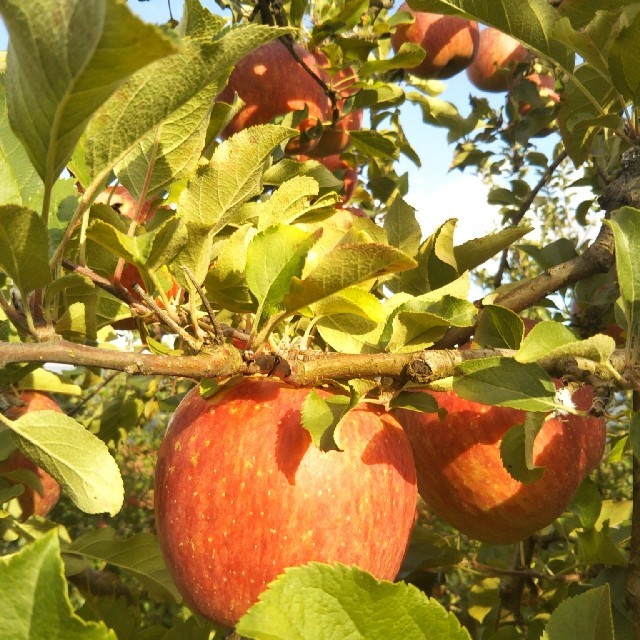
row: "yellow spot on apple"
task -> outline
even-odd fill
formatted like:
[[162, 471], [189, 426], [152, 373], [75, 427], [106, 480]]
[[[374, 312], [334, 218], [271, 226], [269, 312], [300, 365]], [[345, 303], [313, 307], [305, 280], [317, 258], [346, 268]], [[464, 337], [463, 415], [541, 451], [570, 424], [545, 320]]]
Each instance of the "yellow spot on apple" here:
[[204, 441], [205, 446], [208, 447], [209, 447], [211, 443], [212, 442], [208, 439]]
[[195, 454], [191, 456], [191, 461], [192, 465], [196, 466], [198, 464], [199, 458], [199, 454], [197, 451]]
[[180, 451], [181, 449], [181, 441], [179, 440], [177, 440], [174, 445], [174, 450], [176, 451]]

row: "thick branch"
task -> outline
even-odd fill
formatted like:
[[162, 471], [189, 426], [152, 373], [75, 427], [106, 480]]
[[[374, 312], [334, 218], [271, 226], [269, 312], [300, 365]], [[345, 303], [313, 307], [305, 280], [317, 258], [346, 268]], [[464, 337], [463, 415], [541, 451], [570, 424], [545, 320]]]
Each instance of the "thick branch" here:
[[221, 346], [210, 352], [192, 356], [176, 356], [135, 353], [76, 344], [65, 340], [57, 340], [43, 343], [0, 343], [0, 369], [12, 363], [23, 363], [27, 362], [42, 363], [54, 362], [61, 364], [92, 366], [124, 372], [129, 374], [181, 376], [195, 378], [219, 378], [238, 374], [246, 369], [239, 351], [231, 346]]
[[[554, 266], [538, 276], [523, 282], [495, 299], [494, 304], [503, 306], [517, 313], [537, 303], [548, 295], [590, 276], [600, 273], [606, 273], [614, 264], [614, 238], [611, 229], [603, 224], [595, 241], [579, 256], [561, 264]], [[473, 334], [475, 328], [453, 328], [433, 347], [437, 349], [449, 348], [467, 342]]]
[[[217, 346], [209, 352], [193, 356], [173, 356], [126, 352], [76, 344], [64, 340], [36, 343], [0, 343], [0, 368], [12, 363], [35, 362], [93, 366], [132, 374], [177, 376], [195, 378], [222, 378], [234, 375], [246, 375], [260, 373], [280, 377], [295, 385], [312, 386], [332, 379], [375, 378], [393, 378], [401, 382], [412, 382], [424, 385], [453, 374], [457, 366], [465, 360], [499, 355], [512, 356], [514, 351], [493, 349], [426, 351], [404, 354], [347, 354], [292, 350], [278, 354], [259, 354], [244, 361], [239, 350], [230, 345]], [[566, 375], [581, 380], [589, 380], [591, 375], [608, 381], [612, 376], [610, 370], [592, 361], [578, 358], [562, 357], [543, 361], [542, 367], [554, 375]], [[623, 351], [616, 351], [610, 360], [611, 367], [622, 376], [626, 365]]]

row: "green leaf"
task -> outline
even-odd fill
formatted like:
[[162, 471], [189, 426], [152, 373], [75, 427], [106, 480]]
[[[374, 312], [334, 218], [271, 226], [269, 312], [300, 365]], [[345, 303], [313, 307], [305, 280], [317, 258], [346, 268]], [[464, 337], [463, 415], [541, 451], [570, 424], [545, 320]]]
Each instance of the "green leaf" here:
[[515, 356], [516, 360], [521, 363], [534, 362], [549, 355], [554, 350], [579, 341], [570, 329], [560, 323], [549, 321], [543, 321], [536, 324], [522, 341], [518, 352]]
[[386, 314], [381, 302], [377, 297], [370, 293], [361, 289], [355, 287], [343, 290], [316, 303], [312, 306], [315, 316], [318, 317], [341, 314], [353, 314], [369, 320], [375, 323], [383, 322], [386, 318]]
[[392, 352], [407, 351], [413, 351], [429, 347], [439, 339], [450, 326], [463, 327], [472, 326], [476, 318], [477, 310], [473, 303], [444, 293], [436, 300], [426, 300], [418, 298], [405, 302], [396, 309], [392, 322], [392, 330], [387, 349]]
[[349, 133], [350, 140], [354, 147], [363, 155], [391, 160], [397, 159], [399, 152], [393, 140], [386, 137], [382, 134], [378, 132], [370, 130], [354, 130]]
[[349, 398], [345, 396], [336, 396], [323, 398], [313, 389], [306, 397], [301, 408], [301, 423], [311, 436], [313, 444], [322, 451], [339, 450], [334, 437], [336, 427], [348, 408]]
[[387, 245], [372, 243], [366, 244], [341, 244], [320, 258], [315, 268], [302, 279], [294, 278], [291, 284], [290, 292], [284, 297], [285, 309], [290, 312], [300, 309], [341, 290], [386, 274], [400, 271], [414, 267], [416, 263], [404, 253]]
[[[398, 579], [408, 578], [412, 573], [426, 571], [440, 567], [455, 565], [462, 561], [464, 556], [460, 550], [455, 548], [447, 539], [431, 531], [423, 526], [415, 526], [412, 532], [410, 542], [403, 560], [402, 566], [398, 574]], [[412, 394], [416, 395], [427, 395], [425, 394]]]
[[86, 513], [108, 513], [113, 515], [119, 511], [122, 506], [124, 498], [123, 482], [117, 465], [104, 443], [89, 432], [79, 423], [62, 413], [54, 411], [36, 411], [27, 413], [9, 424], [16, 442], [22, 451], [39, 466], [43, 468], [63, 486], [77, 507]]
[[533, 230], [533, 227], [508, 227], [497, 232], [483, 237], [470, 240], [458, 246], [454, 247], [454, 252], [455, 258], [459, 272], [473, 269], [482, 264]]
[[293, 279], [301, 277], [307, 255], [310, 249], [320, 236], [321, 232], [308, 233], [297, 228], [283, 225], [264, 230], [254, 236], [247, 249], [246, 279], [250, 289], [260, 304], [256, 319], [257, 325], [266, 316], [270, 316], [281, 310], [284, 296], [288, 293]]
[[52, 531], [13, 554], [0, 558], [0, 598], [3, 604], [3, 614], [0, 618], [0, 637], [13, 640], [117, 640], [114, 632], [110, 630], [101, 622], [86, 622], [74, 613], [67, 592], [67, 584], [64, 576], [57, 531]]
[[403, 391], [394, 397], [390, 404], [390, 408], [399, 408], [421, 412], [438, 412], [438, 406], [437, 402], [433, 396], [427, 393], [423, 393], [408, 391]]
[[384, 59], [367, 61], [359, 70], [359, 75], [364, 78], [370, 75], [377, 74], [398, 69], [412, 69], [419, 65], [425, 58], [425, 50], [417, 44], [407, 42], [403, 44], [395, 55]]
[[44, 392], [76, 396], [82, 395], [82, 390], [80, 386], [69, 382], [60, 375], [51, 371], [41, 368], [39, 368], [20, 379], [17, 385], [18, 390], [36, 390]]
[[[605, 77], [590, 65], [585, 64], [576, 68], [574, 76], [580, 86], [574, 82], [566, 83], [558, 109], [558, 123], [566, 149], [572, 161], [577, 167], [584, 162], [590, 153], [591, 145], [598, 130], [603, 127], [618, 128], [621, 122], [620, 115], [614, 112], [617, 104], [617, 95], [609, 79]], [[607, 115], [603, 116], [603, 110]], [[592, 97], [593, 101], [588, 96]]]
[[[335, 350], [342, 353], [377, 353], [383, 351], [383, 347], [380, 343], [384, 325], [364, 317], [360, 314], [346, 313], [332, 315], [320, 318], [317, 323], [318, 331], [323, 340]], [[333, 296], [327, 299], [333, 300]]]
[[138, 200], [144, 192], [147, 199], [154, 195], [159, 195], [168, 190], [173, 182], [188, 178], [195, 171], [203, 149], [213, 103], [217, 94], [217, 87], [213, 85], [206, 88], [170, 114], [159, 126], [136, 144], [133, 149], [115, 168], [118, 179]]
[[564, 43], [554, 39], [553, 30], [558, 19], [558, 12], [545, 0], [527, 0], [526, 4], [518, 0], [502, 0], [498, 3], [488, 2], [479, 2], [475, 0], [411, 0], [409, 4], [415, 10], [453, 15], [464, 14], [485, 24], [496, 28], [512, 36], [529, 48], [554, 61], [565, 70], [569, 71], [573, 68], [574, 56]]
[[636, 102], [640, 89], [640, 58], [637, 43], [640, 36], [640, 7], [636, 5], [624, 8], [621, 12], [611, 44], [608, 57], [609, 68], [613, 84], [629, 101]]
[[406, 203], [401, 197], [397, 197], [393, 201], [386, 214], [384, 220], [384, 228], [386, 232], [389, 244], [401, 250], [410, 256], [415, 256], [419, 249], [421, 236], [421, 229], [415, 214], [415, 209]]
[[2, 159], [0, 166], [0, 202], [4, 204], [28, 205], [32, 208], [36, 207], [28, 202], [43, 188], [43, 184], [24, 147], [11, 128], [8, 117], [4, 84], [4, 73], [0, 77], [0, 155]]
[[110, 564], [126, 571], [141, 581], [154, 599], [166, 600], [170, 599], [176, 602], [180, 601], [181, 597], [167, 571], [156, 535], [149, 533], [143, 532], [126, 539], [116, 539], [115, 531], [110, 526], [90, 531], [79, 537], [63, 550], [63, 556], [80, 557]]
[[[87, 230], [87, 237], [95, 242], [108, 249], [116, 255], [135, 265], [148, 271], [154, 271], [171, 262], [187, 242], [187, 230], [183, 221], [174, 215], [170, 215], [148, 232], [133, 236], [129, 236], [117, 228], [99, 219], [94, 219]], [[160, 221], [162, 212], [157, 212], [154, 217]], [[101, 208], [107, 205], [94, 205]]]
[[530, 412], [526, 414], [524, 423], [513, 426], [505, 433], [500, 443], [500, 455], [504, 466], [508, 473], [517, 481], [527, 484], [539, 480], [544, 472], [544, 467], [536, 466], [533, 460], [533, 450], [535, 437], [542, 427], [545, 420], [545, 414]]
[[296, 176], [284, 182], [272, 195], [266, 202], [259, 203], [258, 216], [258, 229], [262, 230], [278, 224], [287, 224], [292, 222], [307, 210], [312, 198], [319, 194], [319, 183], [311, 177], [301, 176]]
[[67, 163], [90, 117], [128, 76], [147, 65], [176, 51], [175, 45], [158, 28], [144, 23], [125, 5], [115, 0], [64, 0], [55, 3], [45, 0], [0, 0], [0, 11], [10, 34], [6, 81], [9, 116], [12, 128], [24, 142], [32, 162], [43, 181], [50, 184], [57, 178]]
[[640, 253], [640, 211], [629, 207], [623, 207], [612, 214], [611, 220], [605, 222], [611, 226], [615, 239], [615, 247], [616, 267], [625, 316], [629, 328], [628, 333], [633, 336], [637, 335], [640, 324], [640, 271], [637, 258]]
[[542, 640], [614, 640], [613, 624], [609, 586], [605, 585], [590, 590], [561, 602], [552, 614], [542, 636]]
[[506, 406], [527, 411], [540, 412], [548, 412], [561, 407], [555, 401], [555, 385], [547, 373], [536, 364], [519, 364], [511, 358], [496, 357], [468, 360], [458, 366], [452, 387], [456, 393], [465, 399], [489, 405]]
[[235, 231], [224, 243], [220, 252], [215, 261], [214, 265], [206, 276], [204, 283], [208, 299], [226, 309], [236, 312], [251, 312], [256, 310], [256, 304], [250, 292], [246, 277], [247, 246], [256, 233], [255, 228], [247, 224]]
[[422, 243], [416, 256], [417, 267], [402, 274], [400, 280], [402, 284], [402, 290], [413, 295], [419, 296], [425, 293], [445, 286], [458, 278], [459, 272], [454, 252], [453, 237], [456, 223], [456, 219], [450, 219], [444, 223]]
[[[199, 282], [203, 281], [211, 260], [212, 237], [230, 222], [236, 212], [246, 202], [262, 192], [262, 179], [266, 164], [274, 148], [287, 139], [295, 135], [295, 131], [275, 125], [263, 125], [245, 129], [222, 143], [215, 151], [210, 162], [205, 166], [199, 168], [180, 197], [178, 211], [188, 230], [188, 241], [176, 259], [177, 264], [188, 266], [195, 275]], [[177, 271], [174, 276], [180, 284], [188, 288], [192, 287], [190, 280]]]
[[603, 502], [598, 485], [588, 476], [581, 484], [574, 495], [569, 508], [574, 513], [580, 518], [580, 522], [583, 528], [588, 529], [595, 526], [602, 512]]
[[242, 617], [235, 630], [241, 635], [256, 640], [344, 640], [387, 640], [392, 637], [407, 640], [471, 640], [469, 635], [452, 613], [448, 613], [438, 602], [427, 597], [414, 586], [402, 583], [380, 582], [366, 572], [339, 564], [329, 565], [311, 563], [305, 566], [286, 569], [284, 574], [275, 580], [260, 597], [259, 601]]
[[48, 233], [43, 219], [31, 210], [15, 205], [0, 206], [0, 267], [13, 281], [22, 294], [26, 294], [49, 283], [51, 279], [48, 258]]
[[106, 176], [109, 170], [125, 157], [130, 150], [153, 131], [173, 113], [211, 85], [221, 88], [234, 64], [253, 49], [275, 38], [290, 32], [290, 29], [281, 29], [260, 25], [251, 25], [229, 30], [213, 42], [200, 45], [188, 41], [184, 42], [178, 53], [151, 64], [135, 74], [117, 90], [92, 117], [84, 137], [85, 160], [91, 182]]
[[187, 37], [192, 40], [209, 41], [225, 26], [225, 20], [219, 16], [215, 15], [201, 4], [199, 0], [186, 0], [184, 4], [182, 16], [179, 23], [176, 28], [177, 33], [183, 37]]
[[480, 315], [474, 336], [474, 341], [484, 347], [514, 349], [519, 348], [524, 332], [524, 324], [517, 314], [507, 308], [496, 305], [485, 305]]

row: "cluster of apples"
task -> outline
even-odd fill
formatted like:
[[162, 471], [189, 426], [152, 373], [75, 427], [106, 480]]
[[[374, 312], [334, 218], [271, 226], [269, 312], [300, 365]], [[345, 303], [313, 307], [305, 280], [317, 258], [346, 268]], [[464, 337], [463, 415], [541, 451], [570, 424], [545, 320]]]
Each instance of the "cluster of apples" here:
[[347, 109], [347, 101], [357, 90], [358, 77], [352, 67], [333, 69], [322, 50], [309, 51], [297, 44], [292, 45], [294, 53], [314, 75], [336, 94], [335, 106], [340, 117], [335, 118], [330, 100], [323, 87], [292, 55], [285, 45], [278, 40], [258, 48], [241, 60], [234, 69], [225, 88], [218, 98], [220, 102], [232, 103], [236, 93], [245, 104], [221, 133], [226, 138], [250, 126], [268, 123], [278, 116], [306, 109], [307, 116], [297, 125], [302, 134], [287, 145], [286, 152], [302, 160], [317, 159], [343, 180], [343, 204], [351, 198], [357, 185], [358, 174], [356, 168], [340, 155], [350, 144], [349, 132], [361, 129], [363, 120], [363, 109]]
[[[441, 413], [423, 413], [406, 410], [385, 411], [379, 404], [363, 402], [347, 413], [334, 434], [339, 450], [322, 450], [314, 445], [309, 432], [302, 425], [303, 404], [312, 389], [295, 387], [276, 379], [263, 377], [238, 380], [207, 398], [195, 387], [177, 408], [160, 449], [155, 479], [156, 527], [167, 566], [189, 606], [211, 620], [233, 627], [271, 581], [289, 567], [312, 561], [345, 563], [366, 569], [379, 579], [393, 580], [399, 570], [415, 520], [417, 489], [429, 507], [461, 532], [485, 542], [504, 544], [518, 541], [551, 524], [564, 510], [581, 482], [603, 456], [605, 437], [603, 420], [589, 416], [559, 415], [548, 418], [535, 440], [534, 463], [545, 468], [541, 478], [530, 484], [519, 483], [505, 470], [500, 457], [500, 440], [509, 428], [524, 421], [523, 411], [468, 402], [452, 392], [430, 392], [440, 405]], [[578, 409], [589, 411], [593, 390], [584, 386], [573, 395]], [[336, 392], [316, 388], [319, 396], [330, 399]]]
[[[476, 22], [458, 17], [415, 11], [403, 2], [399, 10], [410, 13], [414, 20], [411, 24], [400, 24], [392, 37], [392, 44], [396, 53], [404, 43], [419, 44], [426, 52], [424, 61], [410, 71], [421, 79], [444, 79], [452, 77], [465, 69], [469, 80], [478, 89], [489, 92], [505, 92], [510, 90], [522, 79], [519, 70], [531, 57], [530, 51], [509, 35], [490, 27], [480, 30]], [[541, 98], [557, 103], [561, 98], [555, 90], [555, 77], [551, 74], [530, 73], [523, 78], [537, 87]], [[520, 115], [525, 116], [531, 109], [531, 103], [521, 102], [519, 106]]]

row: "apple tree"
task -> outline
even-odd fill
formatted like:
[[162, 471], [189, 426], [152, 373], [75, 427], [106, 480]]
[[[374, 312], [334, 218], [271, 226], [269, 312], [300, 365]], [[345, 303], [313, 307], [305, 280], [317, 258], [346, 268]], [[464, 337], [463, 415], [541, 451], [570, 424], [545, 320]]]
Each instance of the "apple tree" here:
[[[640, 89], [640, 3], [623, 0], [435, 0], [285, 1], [185, 0], [181, 17], [160, 25], [146, 24], [124, 0], [0, 0], [10, 46], [0, 60], [0, 579], [1, 638], [95, 640], [397, 638], [599, 640], [640, 638], [640, 402], [636, 370], [640, 345], [640, 162], [637, 102]], [[419, 185], [406, 167], [436, 162], [483, 181], [494, 216], [492, 232], [461, 242], [454, 218], [435, 225], [408, 203]], [[446, 100], [449, 79], [467, 73], [466, 100]], [[449, 157], [426, 157], [434, 135], [447, 136]], [[473, 207], [461, 192], [458, 207]]]

